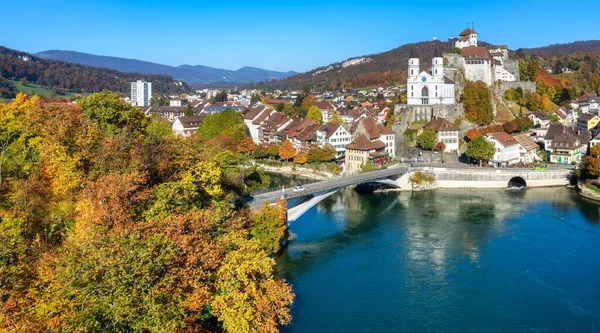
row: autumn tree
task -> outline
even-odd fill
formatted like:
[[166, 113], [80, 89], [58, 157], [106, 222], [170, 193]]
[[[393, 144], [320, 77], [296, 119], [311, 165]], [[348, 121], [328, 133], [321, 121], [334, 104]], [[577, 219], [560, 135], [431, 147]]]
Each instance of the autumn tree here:
[[389, 128], [392, 128], [396, 120], [395, 117], [393, 110], [389, 110], [386, 112], [385, 119], [385, 126]]
[[435, 144], [435, 150], [436, 150], [441, 153], [443, 153], [445, 151], [446, 147], [445, 143], [440, 141]]
[[273, 143], [271, 143], [267, 148], [267, 155], [272, 157], [275, 158], [279, 157], [280, 155], [280, 147], [277, 145]]
[[284, 160], [288, 161], [296, 156], [297, 152], [290, 141], [286, 140], [281, 146], [279, 153], [279, 157]]
[[294, 158], [294, 163], [299, 164], [305, 164], [307, 161], [307, 153], [303, 152], [299, 152]]
[[468, 143], [466, 154], [469, 157], [479, 160], [481, 165], [481, 161], [489, 161], [493, 157], [495, 153], [495, 149], [494, 144], [489, 141], [483, 136], [479, 136]]
[[339, 113], [338, 112], [334, 112], [331, 118], [330, 118], [328, 123], [333, 124], [342, 125], [345, 123], [343, 119]]
[[244, 154], [251, 155], [256, 151], [257, 147], [257, 145], [256, 145], [251, 137], [247, 137], [244, 139], [238, 144], [237, 151]]
[[600, 144], [597, 144], [593, 146], [591, 150], [591, 155], [594, 157], [600, 157]]
[[307, 119], [311, 119], [315, 121], [317, 124], [321, 124], [322, 122], [322, 114], [319, 108], [318, 107], [313, 105], [308, 110], [308, 112], [306, 116]]
[[464, 88], [463, 99], [465, 114], [468, 120], [477, 124], [482, 125], [490, 124], [493, 120], [493, 108], [491, 102], [492, 96], [490, 90], [484, 82], [480, 81], [468, 81]]
[[423, 149], [428, 150], [432, 150], [434, 147], [437, 141], [437, 134], [434, 129], [429, 128], [425, 128], [421, 134], [417, 136], [417, 145]]
[[292, 118], [296, 115], [296, 111], [292, 104], [285, 104], [282, 111], [287, 117]]

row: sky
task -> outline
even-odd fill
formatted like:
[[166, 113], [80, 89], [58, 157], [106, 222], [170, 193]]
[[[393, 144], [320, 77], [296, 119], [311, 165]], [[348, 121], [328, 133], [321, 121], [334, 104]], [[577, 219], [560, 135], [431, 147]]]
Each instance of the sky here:
[[[598, 7], [596, 1], [579, 0], [575, 9], [563, 1], [549, 0], [545, 1], [507, 0], [499, 2], [479, 1], [377, 1], [324, 1], [315, 0], [291, 1], [250, 1], [224, 0], [202, 1], [126, 1], [104, 0], [100, 1], [72, 0], [0, 0], [0, 45], [10, 48], [32, 53], [53, 49], [65, 50], [136, 59], [175, 66], [183, 64], [209, 66], [234, 70], [246, 66], [250, 66], [273, 70], [303, 72], [353, 57], [383, 52], [411, 42], [454, 37], [473, 22], [481, 40], [494, 44], [508, 45], [510, 49], [542, 46], [579, 40], [600, 39], [600, 21], [576, 9]], [[576, 14], [567, 14], [572, 10], [576, 10]]]

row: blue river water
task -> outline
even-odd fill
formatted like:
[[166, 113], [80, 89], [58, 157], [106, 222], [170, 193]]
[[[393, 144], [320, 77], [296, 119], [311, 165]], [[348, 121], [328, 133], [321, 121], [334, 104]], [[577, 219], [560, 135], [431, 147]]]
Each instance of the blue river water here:
[[290, 225], [293, 240], [278, 261], [278, 268], [293, 286], [296, 298], [292, 308], [293, 320], [282, 332], [600, 332], [600, 205], [580, 198], [571, 188], [546, 188], [515, 192], [506, 190], [440, 190], [428, 192], [360, 194], [352, 190], [345, 190], [326, 199]]

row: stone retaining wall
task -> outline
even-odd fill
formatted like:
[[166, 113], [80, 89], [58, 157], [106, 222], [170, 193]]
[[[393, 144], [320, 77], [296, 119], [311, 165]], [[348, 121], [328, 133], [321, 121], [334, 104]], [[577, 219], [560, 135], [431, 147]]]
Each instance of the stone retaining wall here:
[[591, 200], [598, 201], [600, 202], [600, 193], [590, 189], [585, 186], [585, 184], [578, 184], [578, 193], [582, 196]]

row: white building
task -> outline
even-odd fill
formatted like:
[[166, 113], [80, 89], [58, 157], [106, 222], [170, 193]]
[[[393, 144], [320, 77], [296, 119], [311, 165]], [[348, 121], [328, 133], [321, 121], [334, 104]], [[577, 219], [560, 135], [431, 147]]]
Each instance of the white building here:
[[447, 119], [434, 117], [430, 122], [422, 128], [431, 128], [436, 132], [437, 136], [437, 142], [443, 142], [445, 145], [445, 152], [458, 152], [459, 148], [459, 130], [450, 123]]
[[419, 59], [415, 47], [413, 47], [410, 55], [408, 67], [407, 92], [407, 105], [453, 105], [455, 102], [454, 82], [444, 76], [444, 60], [438, 47], [437, 46], [432, 61], [432, 67], [431, 72], [424, 71], [420, 71]]
[[533, 163], [539, 159], [537, 152], [539, 147], [535, 141], [534, 141], [530, 135], [526, 134], [518, 135], [512, 137], [519, 143], [519, 161], [525, 164]]
[[151, 97], [152, 97], [152, 93], [151, 82], [141, 81], [143, 80], [138, 80], [135, 82], [131, 82], [131, 100], [132, 104], [139, 106], [149, 106]]
[[176, 134], [188, 137], [192, 135], [196, 132], [202, 121], [207, 115], [206, 113], [203, 113], [198, 116], [185, 116], [179, 117], [173, 122], [172, 129]]
[[326, 124], [320, 126], [317, 130], [316, 134], [317, 136], [317, 142], [319, 146], [323, 146], [326, 144], [331, 144], [335, 148], [336, 152], [336, 158], [341, 158], [339, 157], [345, 156], [346, 146], [351, 143], [352, 139], [352, 135], [344, 126], [336, 124]]
[[171, 99], [169, 102], [169, 106], [173, 106], [177, 107], [186, 106], [188, 103], [188, 99], [186, 98], [174, 98], [176, 99]]
[[244, 117], [244, 122], [246, 125], [250, 136], [256, 144], [260, 144], [259, 130], [263, 121], [267, 119], [270, 115], [274, 111], [263, 105], [259, 105], [254, 107], [246, 109], [243, 113]]
[[465, 47], [473, 46], [477, 46], [477, 37], [478, 39], [477, 32], [473, 29], [471, 29], [467, 27], [464, 31], [459, 34], [459, 38], [455, 43], [455, 47], [461, 49]]
[[495, 153], [491, 161], [495, 167], [510, 165], [516, 163], [520, 161], [519, 142], [507, 133], [503, 132], [498, 132], [500, 133], [495, 133], [486, 135], [486, 139], [494, 144], [495, 148]]

